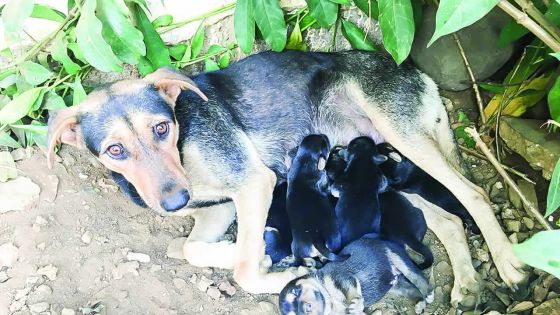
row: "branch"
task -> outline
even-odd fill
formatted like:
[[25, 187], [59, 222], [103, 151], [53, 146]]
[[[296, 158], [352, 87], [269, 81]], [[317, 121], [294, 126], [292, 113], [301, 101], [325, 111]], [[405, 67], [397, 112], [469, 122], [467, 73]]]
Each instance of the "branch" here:
[[506, 0], [502, 0], [497, 4], [501, 9], [514, 18], [517, 22], [525, 27], [540, 39], [555, 52], [560, 52], [560, 43], [555, 39], [525, 13], [521, 11], [514, 6]]
[[486, 122], [486, 118], [484, 114], [484, 106], [477, 82], [472, 69], [469, 63], [459, 38], [457, 34], [453, 32], [453, 37], [458, 47], [463, 60], [465, 66], [471, 81], [473, 90], [474, 90], [479, 110], [481, 120], [484, 125]]
[[479, 133], [473, 128], [469, 127], [464, 129], [468, 134], [472, 136], [480, 150], [481, 150], [488, 160], [495, 168], [498, 172], [501, 175], [508, 185], [510, 185], [516, 193], [520, 198], [522, 202], [528, 210], [529, 214], [535, 218], [543, 227], [543, 228], [549, 230], [553, 230], [548, 221], [546, 221], [537, 208], [527, 199], [513, 180], [506, 172], [501, 165], [490, 151], [486, 145], [481, 139]]
[[541, 26], [558, 41], [560, 38], [560, 30], [557, 26], [550, 22], [542, 12], [535, 7], [532, 1], [522, 0], [514, 0], [521, 8], [525, 12]]

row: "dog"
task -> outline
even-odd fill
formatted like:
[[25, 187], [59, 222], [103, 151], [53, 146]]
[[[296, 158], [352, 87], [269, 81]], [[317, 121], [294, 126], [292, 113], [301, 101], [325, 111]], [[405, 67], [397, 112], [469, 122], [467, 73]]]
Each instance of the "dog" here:
[[287, 183], [281, 183], [274, 188], [273, 196], [266, 223], [264, 236], [265, 246], [265, 253], [270, 257], [273, 264], [277, 263], [292, 253], [291, 249], [292, 237], [291, 227], [286, 208], [287, 188]]
[[[47, 166], [53, 167], [56, 145], [61, 143], [87, 149], [108, 169], [123, 176], [147, 206], [164, 215], [194, 215], [195, 224], [184, 246], [184, 257], [195, 266], [232, 268], [234, 278], [243, 289], [251, 293], [278, 292], [298, 274], [294, 269], [273, 273], [260, 269], [265, 255], [263, 234], [275, 184], [286, 176], [285, 155], [307, 135], [313, 133], [326, 134], [333, 144], [345, 144], [359, 136], [370, 136], [376, 143], [389, 142], [401, 153], [455, 194], [480, 227], [501, 277], [507, 285], [514, 287], [524, 279], [523, 265], [513, 254], [512, 246], [495, 217], [484, 190], [468, 181], [468, 171], [462, 162], [436, 84], [427, 76], [408, 63], [398, 65], [387, 55], [358, 51], [328, 53], [287, 51], [282, 53], [266, 52], [252, 55], [221, 70], [189, 77], [168, 69], [160, 69], [142, 79], [124, 80], [99, 87], [77, 106], [60, 110], [49, 117], [47, 141]], [[458, 294], [471, 288], [472, 271], [459, 267], [455, 276]], [[222, 236], [237, 215], [238, 233], [236, 243], [221, 240]], [[466, 266], [471, 263], [462, 245], [460, 253], [454, 252], [457, 261]], [[454, 239], [443, 227], [437, 227], [442, 237]], [[433, 220], [443, 216], [438, 211]]]
[[390, 186], [400, 191], [404, 191], [410, 193], [416, 193], [426, 200], [459, 217], [463, 221], [467, 228], [476, 234], [480, 234], [480, 230], [472, 217], [455, 196], [444, 186], [428, 174], [413, 164], [410, 160], [403, 156], [388, 143], [381, 143], [376, 146], [380, 153], [388, 157], [388, 161], [384, 163], [380, 166], [384, 175], [388, 178]]
[[330, 262], [316, 272], [297, 278], [288, 283], [279, 295], [279, 307], [282, 314], [298, 315], [302, 314], [364, 314], [364, 308], [378, 301], [391, 289], [407, 297], [421, 300], [416, 306], [416, 313], [421, 313], [427, 303], [431, 303], [434, 297], [432, 288], [420, 270], [408, 257], [403, 247], [389, 241], [380, 240], [377, 236], [366, 235], [346, 246], [340, 254], [350, 255], [348, 259], [342, 262]]
[[338, 219], [335, 215], [335, 210], [329, 197], [328, 191], [320, 186], [326, 176], [325, 165], [330, 149], [330, 142], [325, 135], [312, 134], [305, 137], [297, 148], [289, 169], [287, 177], [288, 183], [286, 207], [291, 227], [292, 239], [291, 249], [296, 261], [302, 262], [306, 258], [318, 258], [321, 262], [343, 259], [333, 253], [341, 249], [341, 235], [337, 227]]

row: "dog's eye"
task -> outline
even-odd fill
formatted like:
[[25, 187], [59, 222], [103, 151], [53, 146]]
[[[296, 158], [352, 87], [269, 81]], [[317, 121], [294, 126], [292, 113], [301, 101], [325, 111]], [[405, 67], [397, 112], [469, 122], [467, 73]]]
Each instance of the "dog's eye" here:
[[163, 137], [167, 134], [169, 130], [169, 126], [167, 122], [163, 122], [161, 123], [160, 123], [155, 126], [154, 127], [154, 131], [159, 137]]
[[124, 149], [121, 144], [116, 144], [108, 147], [106, 151], [108, 155], [109, 155], [113, 158], [120, 159], [124, 157]]
[[311, 313], [313, 311], [313, 307], [311, 303], [307, 303], [307, 301], [304, 305], [304, 312], [307, 313]]

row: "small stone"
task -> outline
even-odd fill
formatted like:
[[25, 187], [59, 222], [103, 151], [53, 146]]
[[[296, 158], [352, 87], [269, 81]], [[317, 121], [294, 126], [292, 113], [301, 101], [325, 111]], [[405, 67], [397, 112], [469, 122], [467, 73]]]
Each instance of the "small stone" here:
[[260, 300], [259, 305], [261, 309], [264, 314], [277, 314], [275, 305], [267, 301], [261, 301]]
[[30, 287], [26, 287], [26, 288], [18, 290], [16, 290], [16, 292], [14, 296], [14, 300], [20, 300], [28, 295], [31, 290], [31, 288]]
[[523, 242], [525, 240], [529, 237], [529, 233], [519, 232], [521, 233], [514, 233], [517, 234], [517, 238], [518, 242]]
[[3, 213], [11, 211], [21, 211], [33, 207], [38, 200], [40, 192], [39, 186], [33, 182], [28, 177], [20, 176], [6, 182], [0, 182], [0, 200], [3, 200], [0, 204], [0, 213]]
[[59, 180], [57, 176], [52, 174], [47, 176], [47, 180], [43, 193], [43, 197], [42, 199], [49, 202], [54, 202], [56, 199], [58, 191]]
[[49, 303], [45, 302], [41, 302], [30, 305], [29, 304], [29, 308], [31, 312], [32, 313], [40, 313], [45, 311], [49, 309]]
[[476, 255], [478, 259], [482, 262], [486, 262], [490, 259], [488, 250], [484, 248], [477, 248], [476, 251]]
[[117, 192], [119, 187], [111, 183], [113, 182], [105, 178], [102, 178], [98, 180], [98, 185], [107, 191], [113, 192]]
[[534, 306], [533, 302], [529, 301], [523, 301], [521, 302], [516, 304], [512, 307], [508, 309], [508, 313], [519, 313], [533, 308]]
[[90, 244], [92, 240], [92, 233], [90, 231], [86, 231], [81, 237], [82, 242], [86, 244]]
[[205, 268], [201, 271], [205, 274], [211, 276], [213, 274], [213, 270], [209, 268]]
[[200, 291], [205, 292], [212, 283], [213, 285], [213, 280], [209, 279], [206, 277], [202, 275], [201, 275], [200, 279], [197, 285], [197, 287]]
[[175, 278], [172, 280], [174, 285], [177, 289], [182, 290], [185, 288], [186, 288], [187, 284], [185, 280], [180, 278]]
[[48, 298], [52, 293], [53, 292], [51, 288], [47, 285], [43, 284], [39, 286], [35, 288], [36, 289], [32, 292], [34, 300], [44, 300]]
[[130, 262], [126, 262], [118, 264], [112, 271], [113, 278], [116, 280], [122, 279], [126, 274], [130, 273], [136, 276], [140, 275], [139, 274], [138, 272], [139, 264], [137, 261], [128, 261]]
[[506, 208], [502, 211], [501, 215], [502, 219], [515, 219], [514, 210], [510, 208]]
[[231, 297], [231, 296], [235, 295], [236, 291], [236, 289], [230, 282], [226, 281], [219, 283], [218, 288], [219, 290], [226, 293], [227, 295]]
[[[518, 180], [517, 183], [519, 188], [530, 204], [531, 204], [535, 207], [538, 208], [538, 201], [534, 185], [524, 180]], [[530, 211], [529, 207], [524, 204], [523, 203], [524, 210], [530, 213]]]
[[442, 274], [447, 275], [452, 273], [452, 270], [450, 265], [446, 261], [442, 261], [436, 265], [435, 268], [435, 269], [438, 274]]
[[517, 220], [509, 220], [505, 221], [505, 224], [507, 231], [512, 232], [520, 232], [521, 224], [522, 223]]
[[79, 172], [78, 175], [79, 178], [83, 180], [85, 180], [89, 178], [89, 175]]
[[508, 295], [509, 294], [504, 293], [500, 291], [495, 291], [495, 294], [498, 298], [504, 305], [509, 306], [511, 303], [511, 301]]
[[136, 261], [144, 263], [149, 263], [150, 261], [151, 260], [149, 255], [143, 253], [129, 252], [126, 257], [128, 261]]
[[150, 272], [156, 272], [162, 269], [162, 266], [158, 264], [153, 264], [155, 265], [150, 266]]
[[175, 259], [185, 259], [184, 256], [183, 251], [183, 247], [187, 239], [186, 237], [179, 237], [181, 238], [176, 238], [172, 240], [169, 244], [167, 248], [167, 254], [166, 252], [167, 257]]
[[46, 246], [45, 242], [40, 242], [42, 243], [37, 244], [36, 248], [37, 246], [37, 250], [38, 249], [42, 251], [43, 250], [47, 247]]
[[194, 274], [190, 277], [189, 281], [190, 283], [195, 284], [196, 284], [197, 280], [197, 278], [196, 274]]
[[512, 186], [509, 186], [508, 189], [508, 193], [509, 199], [512, 205], [517, 209], [521, 209], [523, 206], [521, 199], [515, 190]]
[[58, 268], [54, 266], [51, 264], [48, 265], [43, 267], [37, 270], [37, 274], [46, 276], [48, 279], [52, 281], [56, 279], [57, 278], [57, 274]]
[[74, 310], [72, 309], [67, 308], [63, 308], [60, 315], [74, 315], [76, 314]]
[[39, 281], [40, 277], [38, 276], [30, 276], [26, 278], [26, 285], [32, 285], [36, 284]]
[[6, 271], [0, 271], [0, 283], [4, 283], [5, 282], [10, 278], [7, 273]]
[[27, 299], [26, 297], [19, 300], [15, 300], [10, 304], [9, 311], [13, 313], [20, 310], [25, 306], [26, 300]]
[[530, 230], [532, 230], [533, 229], [535, 224], [534, 225], [534, 221], [531, 218], [525, 217], [524, 216], [523, 221], [524, 225]]
[[520, 243], [519, 242], [517, 233], [514, 233], [510, 235], [509, 234], [508, 239], [509, 239], [511, 243], [516, 244]]
[[13, 263], [17, 261], [19, 249], [11, 243], [7, 243], [0, 245], [0, 268], [4, 266], [9, 267], [11, 267]]
[[533, 291], [533, 300], [537, 303], [541, 303], [546, 297], [548, 292], [548, 288], [544, 287], [540, 285], [536, 285]]
[[212, 286], [208, 288], [206, 292], [208, 296], [210, 296], [212, 299], [217, 300], [221, 297], [221, 293], [219, 289], [213, 286]]
[[35, 222], [37, 224], [41, 226], [43, 226], [48, 224], [48, 221], [44, 218], [41, 216], [37, 216]]
[[549, 300], [545, 302], [544, 302], [533, 309], [533, 315], [544, 315], [557, 314], [557, 311], [560, 310], [560, 299], [556, 298], [556, 299]]
[[20, 161], [25, 159], [27, 155], [26, 154], [25, 149], [22, 148], [18, 148], [10, 152], [14, 161]]

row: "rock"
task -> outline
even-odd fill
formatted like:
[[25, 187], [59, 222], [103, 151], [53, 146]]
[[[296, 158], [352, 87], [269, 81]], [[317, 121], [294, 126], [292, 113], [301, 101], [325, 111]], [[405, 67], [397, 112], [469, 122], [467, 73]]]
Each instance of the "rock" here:
[[209, 279], [202, 275], [197, 285], [197, 288], [201, 291], [205, 293], [209, 286], [213, 284], [213, 280]]
[[86, 231], [81, 237], [82, 242], [86, 244], [90, 244], [92, 240], [92, 233], [90, 231]]
[[24, 148], [19, 148], [10, 152], [11, 155], [14, 161], [19, 161], [24, 160], [27, 156], [27, 155]]
[[47, 285], [43, 284], [39, 286], [35, 288], [35, 289], [32, 293], [33, 298], [36, 300], [44, 300], [48, 298], [52, 293], [53, 292], [51, 288]]
[[17, 311], [22, 310], [25, 305], [26, 301], [26, 297], [24, 298], [19, 300], [15, 300], [11, 303], [9, 308], [10, 312], [14, 313]]
[[231, 297], [231, 296], [235, 295], [236, 291], [236, 288], [229, 282], [227, 281], [223, 281], [225, 282], [221, 282], [218, 286], [218, 289], [226, 294]]
[[260, 300], [259, 305], [261, 309], [264, 314], [276, 314], [278, 313], [276, 309], [275, 305], [270, 302], [266, 301], [261, 301]]
[[162, 269], [162, 266], [158, 264], [153, 264], [155, 265], [150, 266], [150, 272], [156, 272]]
[[529, 301], [523, 301], [521, 302], [516, 304], [512, 307], [508, 309], [508, 313], [519, 313], [533, 308], [534, 306], [533, 302]]
[[126, 258], [130, 261], [136, 261], [144, 263], [149, 263], [150, 261], [150, 256], [146, 254], [142, 253], [128, 252]]
[[30, 287], [26, 287], [26, 288], [18, 290], [16, 290], [16, 292], [14, 296], [14, 300], [20, 300], [26, 298], [27, 298], [27, 296], [31, 290], [31, 288]]
[[560, 156], [560, 143], [557, 138], [549, 134], [541, 125], [545, 122], [539, 120], [525, 119], [510, 117], [502, 117], [499, 127], [500, 135], [510, 149], [521, 155], [535, 169], [542, 170], [543, 175], [546, 179], [550, 180], [554, 168]]
[[[538, 208], [538, 201], [534, 185], [526, 181], [522, 180], [517, 180], [517, 184], [519, 188], [527, 199], [534, 207]], [[523, 206], [526, 211], [530, 211], [527, 206], [523, 205]]]
[[0, 271], [0, 283], [4, 283], [5, 282], [9, 279], [10, 279], [10, 278], [7, 273], [6, 271]]
[[48, 265], [43, 267], [37, 270], [37, 274], [46, 276], [48, 279], [52, 281], [56, 279], [57, 277], [57, 271], [58, 271], [57, 267], [56, 267], [51, 264]]
[[509, 236], [508, 235], [508, 240], [509, 238], [510, 242], [514, 244], [518, 244], [519, 242], [518, 233], [514, 233]]
[[39, 313], [44, 312], [48, 310], [50, 305], [46, 302], [41, 302], [30, 305], [29, 304], [29, 308], [31, 312], [32, 313]]
[[516, 219], [516, 217], [514, 213], [514, 210], [510, 208], [506, 208], [502, 211], [501, 215], [502, 219]]
[[503, 185], [500, 181], [497, 181], [492, 187], [490, 191], [490, 198], [496, 202], [501, 202], [505, 201], [505, 191]]
[[193, 284], [196, 284], [197, 280], [197, 278], [196, 274], [194, 274], [189, 278], [189, 282]]
[[[448, 35], [440, 38], [427, 49], [427, 44], [434, 33], [436, 9], [430, 6], [424, 8], [422, 24], [416, 32], [411, 53], [411, 58], [419, 68], [433, 78], [442, 89], [458, 91], [470, 88], [470, 80], [461, 55], [456, 43], [452, 35]], [[501, 29], [510, 19], [500, 10], [495, 9], [476, 23], [457, 32], [466, 55], [478, 82], [487, 79], [504, 65], [513, 54], [513, 44], [501, 48], [494, 44], [489, 46], [488, 43], [496, 43]]]
[[541, 304], [533, 309], [533, 315], [546, 315], [557, 314], [558, 310], [560, 310], [560, 299], [556, 298], [556, 299], [549, 300]]
[[0, 182], [5, 182], [13, 178], [19, 177], [18, 176], [18, 172], [14, 160], [8, 151], [0, 151]]
[[519, 232], [521, 227], [521, 222], [520, 222], [517, 220], [506, 220], [505, 223], [506, 230], [510, 232]]
[[46, 243], [44, 242], [40, 242], [42, 243], [37, 244], [36, 248], [37, 246], [37, 250], [38, 249], [42, 251], [43, 250], [46, 248]]
[[54, 202], [56, 199], [58, 191], [59, 180], [57, 176], [52, 174], [47, 176], [47, 180], [43, 193], [43, 197], [42, 199], [47, 201], [50, 202]]
[[130, 273], [136, 276], [140, 275], [139, 274], [138, 272], [139, 264], [137, 261], [128, 261], [130, 262], [126, 262], [118, 264], [112, 271], [113, 278], [116, 280], [122, 279], [126, 274]]
[[183, 248], [185, 242], [187, 238], [185, 237], [179, 237], [181, 238], [176, 238], [172, 240], [169, 244], [167, 248], [167, 252], [166, 253], [167, 257], [175, 259], [184, 259]]
[[3, 213], [11, 211], [21, 211], [33, 207], [38, 200], [40, 189], [38, 185], [34, 183], [27, 177], [20, 176], [16, 178], [3, 183], [0, 181], [0, 200], [3, 200], [0, 204], [0, 213]]
[[219, 289], [213, 286], [212, 286], [208, 288], [206, 292], [208, 296], [210, 296], [212, 299], [217, 300], [221, 297], [221, 293]]
[[211, 276], [213, 274], [213, 270], [210, 268], [205, 268], [201, 271], [205, 274]]
[[7, 243], [0, 245], [0, 268], [5, 266], [7, 267], [11, 267], [13, 263], [17, 262], [19, 249], [11, 243]]
[[490, 260], [488, 249], [484, 248], [477, 248], [476, 251], [476, 257], [482, 262], [486, 262]]
[[447, 275], [452, 274], [452, 269], [450, 265], [446, 261], [442, 261], [435, 266], [435, 270], [437, 273], [438, 274], [442, 274]]
[[185, 288], [186, 288], [187, 284], [185, 280], [180, 278], [174, 278], [172, 281], [174, 285], [177, 289], [182, 290]]
[[74, 310], [72, 309], [67, 308], [63, 308], [60, 314], [61, 315], [74, 315], [76, 314]]
[[513, 186], [509, 186], [508, 189], [508, 193], [509, 199], [513, 206], [517, 209], [521, 209], [523, 206], [521, 199], [519, 196], [512, 187]]
[[511, 303], [511, 301], [508, 295], [508, 294], [502, 292], [498, 290], [494, 292], [496, 293], [495, 294], [498, 298], [504, 305], [509, 306]]
[[38, 225], [43, 226], [48, 224], [48, 221], [46, 219], [41, 216], [37, 216], [35, 222]]
[[535, 225], [533, 220], [527, 217], [524, 217], [523, 220], [524, 225], [528, 228], [526, 229], [532, 230], [534, 228], [534, 224]]

